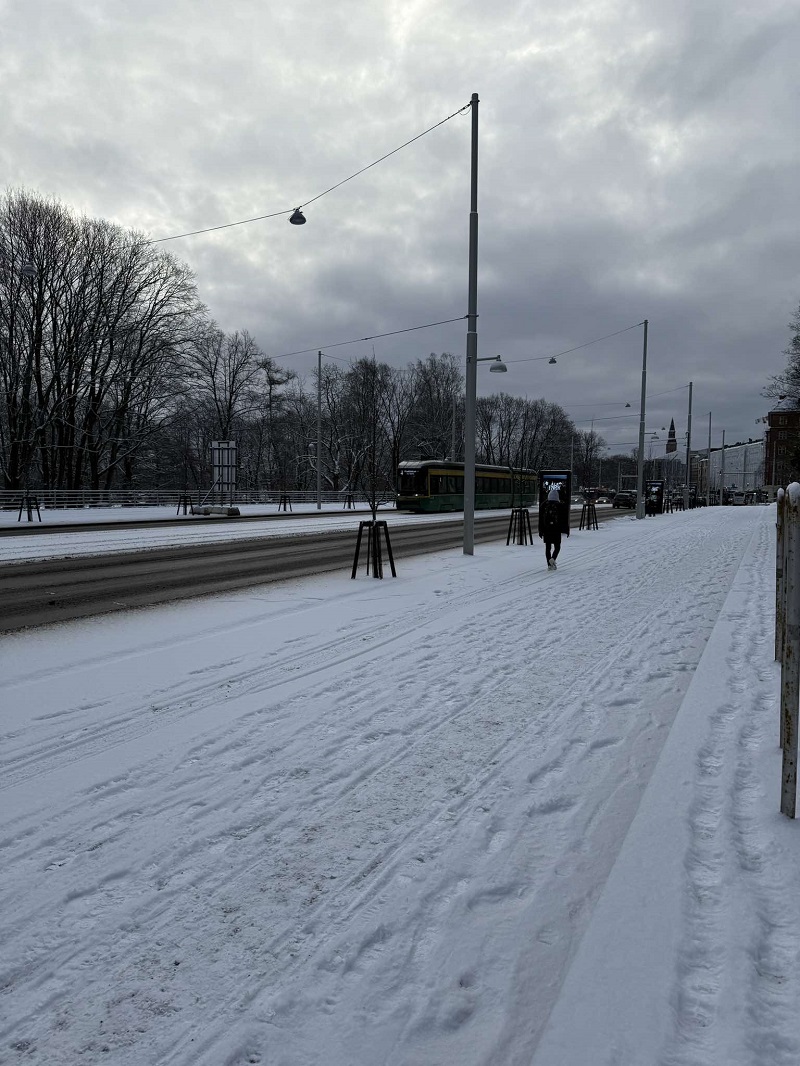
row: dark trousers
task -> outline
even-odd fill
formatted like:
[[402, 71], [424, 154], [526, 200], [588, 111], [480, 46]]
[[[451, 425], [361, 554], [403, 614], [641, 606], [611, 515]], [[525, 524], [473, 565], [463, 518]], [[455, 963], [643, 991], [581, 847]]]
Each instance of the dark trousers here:
[[555, 560], [560, 552], [561, 542], [561, 533], [550, 533], [544, 538], [545, 542], [546, 558], [548, 562], [551, 558]]

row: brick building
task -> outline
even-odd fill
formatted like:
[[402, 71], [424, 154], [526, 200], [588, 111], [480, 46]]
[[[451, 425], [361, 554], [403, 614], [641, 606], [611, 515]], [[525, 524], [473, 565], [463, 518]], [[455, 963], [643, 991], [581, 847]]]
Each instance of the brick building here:
[[766, 419], [767, 427], [765, 434], [764, 479], [766, 484], [774, 486], [784, 486], [800, 477], [800, 410], [779, 408], [769, 412]]

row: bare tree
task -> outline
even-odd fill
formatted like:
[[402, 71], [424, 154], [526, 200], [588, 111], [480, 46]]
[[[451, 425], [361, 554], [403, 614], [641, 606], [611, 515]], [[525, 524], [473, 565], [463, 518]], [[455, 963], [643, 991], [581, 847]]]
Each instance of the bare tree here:
[[[67, 487], [110, 485], [121, 470], [132, 471], [132, 458], [173, 408], [182, 377], [186, 341], [204, 310], [198, 301], [192, 273], [172, 256], [157, 250], [142, 236], [101, 221], [77, 218], [59, 203], [22, 191], [8, 191], [0, 202], [0, 377], [3, 389], [0, 410], [0, 462], [6, 487], [17, 487], [35, 474], [41, 484]], [[31, 264], [33, 277], [22, 279], [23, 264]]]

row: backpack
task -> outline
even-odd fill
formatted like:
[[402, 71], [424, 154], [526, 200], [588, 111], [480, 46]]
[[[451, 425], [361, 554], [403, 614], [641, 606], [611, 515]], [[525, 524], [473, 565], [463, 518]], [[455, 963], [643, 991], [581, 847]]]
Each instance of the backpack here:
[[542, 529], [546, 532], [560, 532], [560, 504], [554, 500], [549, 500], [545, 502], [542, 518]]

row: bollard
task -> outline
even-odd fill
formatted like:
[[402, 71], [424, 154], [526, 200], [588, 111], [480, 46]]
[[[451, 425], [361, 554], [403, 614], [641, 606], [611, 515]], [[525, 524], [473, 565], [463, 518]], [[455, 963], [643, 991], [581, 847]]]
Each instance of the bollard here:
[[784, 503], [784, 531], [785, 549], [783, 567], [783, 580], [785, 591], [784, 637], [781, 667], [781, 734], [783, 745], [781, 793], [781, 813], [791, 818], [795, 818], [797, 782], [798, 710], [800, 701], [800, 485], [795, 481], [787, 487]]

